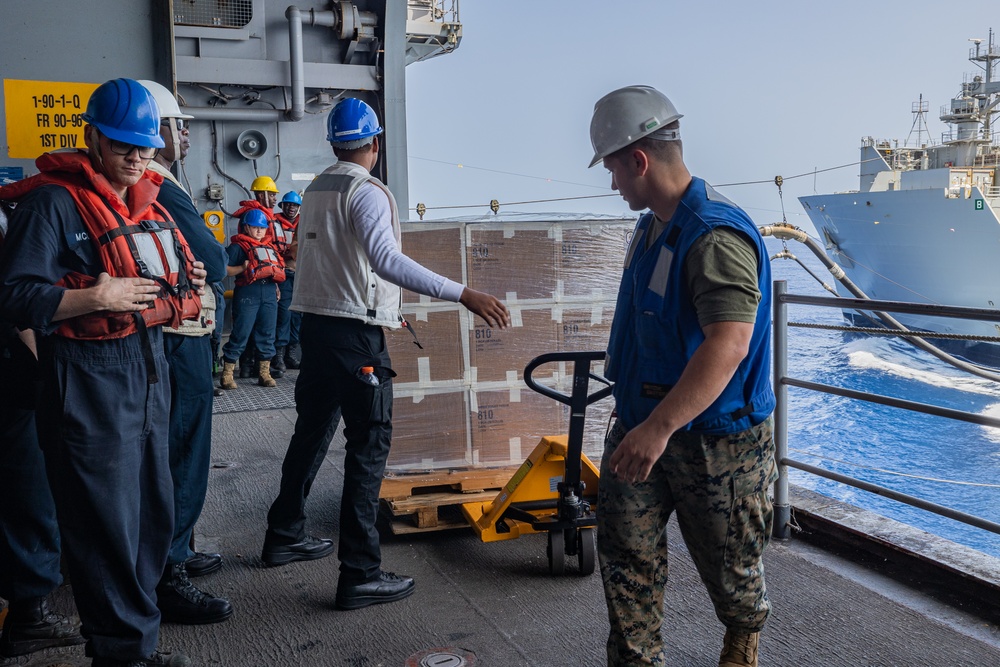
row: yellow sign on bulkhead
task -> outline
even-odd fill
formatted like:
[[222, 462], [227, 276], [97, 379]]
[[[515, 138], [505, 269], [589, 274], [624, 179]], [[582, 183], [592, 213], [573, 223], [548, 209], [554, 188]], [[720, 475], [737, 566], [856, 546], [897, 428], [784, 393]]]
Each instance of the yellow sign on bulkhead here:
[[67, 148], [85, 148], [83, 130], [85, 123], [82, 118], [89, 97], [99, 84], [93, 83], [61, 82], [4, 79], [5, 121], [9, 157], [33, 159], [45, 152]]

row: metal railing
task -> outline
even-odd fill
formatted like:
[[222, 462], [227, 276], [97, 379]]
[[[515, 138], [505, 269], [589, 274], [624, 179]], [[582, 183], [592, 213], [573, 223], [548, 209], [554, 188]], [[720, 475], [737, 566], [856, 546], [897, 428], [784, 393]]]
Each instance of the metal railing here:
[[789, 458], [788, 435], [788, 387], [795, 387], [985, 426], [1000, 427], [1000, 419], [972, 413], [794, 378], [788, 375], [788, 305], [820, 306], [842, 310], [859, 310], [928, 315], [960, 319], [1000, 322], [1000, 310], [971, 308], [835, 297], [819, 297], [788, 294], [785, 281], [775, 281], [773, 292], [773, 316], [774, 350], [773, 360], [774, 388], [777, 400], [774, 416], [774, 432], [779, 478], [775, 484], [774, 499], [775, 516], [773, 534], [777, 538], [790, 538], [792, 523], [789, 495], [789, 467], [866, 491], [1000, 535], [1000, 524], [920, 498]]

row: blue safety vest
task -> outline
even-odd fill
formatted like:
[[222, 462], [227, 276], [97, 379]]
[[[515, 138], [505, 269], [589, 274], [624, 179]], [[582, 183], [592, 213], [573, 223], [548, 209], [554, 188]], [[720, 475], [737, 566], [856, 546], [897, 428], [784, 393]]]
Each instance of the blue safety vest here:
[[711, 406], [683, 429], [705, 434], [723, 434], [743, 431], [763, 421], [774, 410], [775, 400], [770, 378], [771, 285], [768, 256], [762, 238], [755, 225], [743, 211], [717, 193], [701, 179], [693, 178], [676, 211], [658, 238], [647, 250], [646, 238], [654, 216], [650, 212], [640, 218], [627, 254], [609, 341], [606, 376], [613, 381], [618, 417], [626, 428], [631, 429], [643, 422], [677, 381], [704, 337], [683, 274], [683, 269], [689, 249], [698, 238], [715, 228], [726, 226], [743, 232], [753, 242], [758, 258], [757, 276], [761, 297], [748, 353], [721, 394]]

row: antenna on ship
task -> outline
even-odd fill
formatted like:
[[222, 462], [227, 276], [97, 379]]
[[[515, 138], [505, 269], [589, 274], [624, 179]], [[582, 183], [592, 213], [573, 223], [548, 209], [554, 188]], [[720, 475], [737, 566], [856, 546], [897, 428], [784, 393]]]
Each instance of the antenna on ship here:
[[[1000, 59], [1000, 51], [994, 45], [994, 31], [990, 27], [987, 41], [980, 38], [971, 38], [967, 41], [975, 43], [974, 52], [970, 49], [969, 60], [978, 64], [985, 72], [985, 76], [981, 90], [987, 98], [1000, 91], [994, 81], [993, 72], [995, 60]], [[981, 138], [988, 141], [992, 138], [990, 129], [992, 116], [997, 111], [993, 108], [998, 104], [995, 102], [988, 104], [983, 108], [986, 112], [981, 120]], [[987, 44], [985, 51], [981, 51], [981, 45], [984, 40]]]
[[926, 132], [930, 138], [930, 133], [926, 123], [925, 113], [929, 111], [929, 103], [924, 101], [921, 93], [917, 102], [912, 103], [911, 111], [914, 115], [914, 120], [904, 145], [908, 145], [915, 128], [917, 133], [917, 146], [923, 147], [925, 144], [923, 140], [923, 133]]

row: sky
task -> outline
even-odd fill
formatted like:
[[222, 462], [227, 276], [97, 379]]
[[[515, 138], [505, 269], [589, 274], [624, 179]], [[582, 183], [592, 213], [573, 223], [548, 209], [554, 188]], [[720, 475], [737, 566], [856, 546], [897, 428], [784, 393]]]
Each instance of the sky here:
[[[859, 148], [862, 136], [916, 142], [911, 109], [921, 94], [929, 106], [927, 123], [936, 141], [947, 128], [938, 113], [977, 69], [968, 59], [972, 38], [987, 38], [990, 27], [1000, 31], [1000, 5], [978, 0], [953, 5], [929, 0], [748, 1], [678, 2], [671, 0], [460, 0], [463, 39], [457, 51], [407, 66], [407, 121], [410, 206], [427, 205], [426, 219], [489, 214], [490, 199], [501, 202], [501, 212], [565, 212], [633, 215], [612, 190], [604, 167], [587, 168], [593, 153], [588, 136], [594, 102], [612, 89], [635, 84], [652, 85], [666, 94], [684, 116], [680, 123], [688, 168], [745, 209], [758, 225], [787, 221], [812, 231], [796, 196], [857, 189]], [[772, 181], [777, 174], [784, 177], [781, 196]], [[544, 199], [558, 200], [522, 206], [513, 203]], [[762, 184], [720, 187], [729, 184], [757, 181]]]

